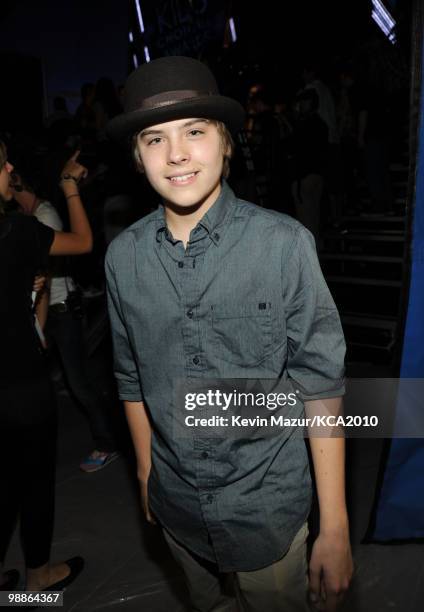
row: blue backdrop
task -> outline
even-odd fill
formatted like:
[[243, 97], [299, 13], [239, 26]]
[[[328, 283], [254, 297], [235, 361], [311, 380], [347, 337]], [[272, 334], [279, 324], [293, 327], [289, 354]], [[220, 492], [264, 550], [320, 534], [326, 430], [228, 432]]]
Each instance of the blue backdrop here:
[[[424, 438], [415, 439], [393, 439], [385, 472], [381, 493], [377, 509], [374, 537], [379, 540], [418, 538], [424, 537]], [[411, 279], [408, 308], [401, 367], [401, 378], [424, 378], [424, 116], [424, 101], [423, 92], [421, 87], [419, 139], [416, 184], [416, 196], [413, 225], [412, 260]], [[414, 412], [424, 410], [424, 397], [409, 396], [407, 401], [398, 400], [397, 411], [398, 427], [402, 428], [402, 421], [412, 421]], [[424, 84], [424, 42], [421, 55], [422, 65], [421, 83]]]

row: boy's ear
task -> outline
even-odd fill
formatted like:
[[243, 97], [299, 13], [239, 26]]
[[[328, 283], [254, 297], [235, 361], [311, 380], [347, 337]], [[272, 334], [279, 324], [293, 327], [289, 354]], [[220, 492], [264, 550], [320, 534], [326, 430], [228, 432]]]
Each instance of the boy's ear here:
[[230, 159], [231, 157], [231, 146], [228, 142], [224, 142], [226, 143], [223, 143], [223, 153], [224, 159]]

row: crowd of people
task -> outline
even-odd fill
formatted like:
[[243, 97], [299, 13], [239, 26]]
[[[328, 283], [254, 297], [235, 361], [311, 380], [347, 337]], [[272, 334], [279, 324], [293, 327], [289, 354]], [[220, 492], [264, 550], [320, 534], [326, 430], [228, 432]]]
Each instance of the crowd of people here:
[[[405, 92], [400, 84], [393, 85], [394, 91], [390, 91], [390, 85], [370, 81], [371, 77], [359, 72], [351, 62], [345, 62], [334, 74], [332, 88], [325, 83], [316, 64], [306, 62], [298, 79], [299, 87], [292, 96], [285, 95], [263, 82], [254, 83], [249, 90], [247, 105], [248, 115], [246, 134], [251, 153], [255, 175], [255, 192], [249, 196], [260, 205], [285, 212], [299, 219], [313, 234], [320, 247], [320, 228], [340, 226], [343, 216], [359, 214], [394, 214], [394, 200], [389, 168], [391, 150], [399, 137], [399, 127], [404, 119], [399, 101]], [[388, 129], [391, 121], [396, 115], [396, 128]]]
[[[383, 50], [388, 46], [380, 42], [367, 51], [364, 59], [348, 58], [329, 68], [324, 62], [306, 61], [299, 65], [298, 73], [285, 81], [246, 73], [238, 96], [247, 113], [245, 124], [236, 139], [236, 149], [229, 182], [239, 195], [262, 206], [290, 214], [309, 227], [321, 248], [320, 230], [341, 224], [343, 217], [350, 214], [394, 214], [395, 200], [389, 169], [391, 151], [399, 144], [401, 124], [406, 119], [407, 81], [401, 61]], [[79, 267], [80, 281], [87, 286], [101, 286], [103, 247], [125, 227], [157, 206], [157, 201], [148, 183], [134, 173], [126, 150], [111, 148], [105, 129], [108, 122], [121, 112], [123, 88], [102, 77], [95, 83], [84, 83], [81, 88], [81, 101], [75, 113], [70, 114], [64, 97], [54, 97], [52, 113], [45, 119], [43, 130], [29, 138], [21, 134], [9, 144], [10, 154], [21, 172], [28, 173], [28, 179], [39, 196], [44, 197], [57, 208], [60, 216], [66, 217], [66, 210], [57, 191], [57, 174], [67, 155], [79, 148], [80, 160], [89, 170], [89, 177], [83, 186], [95, 237], [94, 253]]]

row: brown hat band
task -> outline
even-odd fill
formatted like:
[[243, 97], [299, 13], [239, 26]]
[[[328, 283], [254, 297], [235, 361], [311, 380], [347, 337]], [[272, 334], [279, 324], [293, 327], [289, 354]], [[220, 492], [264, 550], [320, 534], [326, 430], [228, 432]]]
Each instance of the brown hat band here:
[[145, 98], [141, 99], [140, 102], [136, 101], [136, 110], [147, 110], [174, 104], [184, 100], [214, 95], [214, 93], [207, 91], [185, 90], [176, 90], [174, 91], [169, 91]]

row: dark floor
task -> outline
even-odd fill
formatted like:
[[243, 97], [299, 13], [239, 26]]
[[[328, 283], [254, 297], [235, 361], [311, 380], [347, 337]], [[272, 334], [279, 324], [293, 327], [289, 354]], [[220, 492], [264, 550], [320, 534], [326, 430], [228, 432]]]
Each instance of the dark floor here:
[[[63, 610], [85, 612], [97, 610], [114, 611], [178, 612], [188, 609], [182, 576], [170, 557], [158, 527], [146, 525], [140, 515], [137, 491], [130, 462], [121, 458], [100, 472], [89, 475], [78, 470], [79, 460], [92, 449], [86, 421], [63, 389], [59, 395], [60, 424], [57, 481], [57, 501], [55, 533], [51, 560], [61, 560], [80, 554], [87, 560], [85, 570], [74, 584], [65, 592]], [[419, 612], [424, 609], [424, 544], [385, 545], [361, 543], [368, 523], [382, 444], [381, 440], [349, 440], [348, 493], [355, 563], [355, 575], [343, 612]], [[106, 351], [98, 349], [92, 359], [93, 379], [102, 389], [107, 386], [107, 372], [102, 361]], [[6, 559], [6, 568], [16, 567], [24, 569], [16, 533]]]

